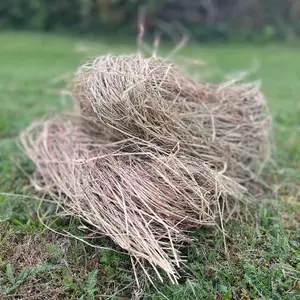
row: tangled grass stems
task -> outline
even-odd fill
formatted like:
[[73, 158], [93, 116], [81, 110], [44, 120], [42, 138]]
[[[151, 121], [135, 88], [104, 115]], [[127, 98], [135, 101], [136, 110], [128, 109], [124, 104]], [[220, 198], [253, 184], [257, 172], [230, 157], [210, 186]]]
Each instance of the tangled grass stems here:
[[142, 258], [148, 261], [160, 278], [158, 268], [164, 269], [173, 283], [178, 281], [178, 269], [183, 262], [176, 244], [189, 241], [188, 232], [205, 225], [223, 225], [223, 219], [232, 214], [235, 201], [248, 200], [251, 192], [260, 180], [260, 167], [268, 157], [270, 120], [264, 98], [257, 85], [226, 83], [220, 85], [202, 84], [176, 70], [171, 64], [161, 59], [143, 57], [139, 55], [129, 56], [115, 56], [107, 55], [89, 61], [79, 68], [71, 85], [72, 95], [77, 106], [76, 117], [65, 120], [59, 118], [34, 123], [21, 134], [21, 141], [28, 155], [35, 164], [38, 184], [71, 214], [75, 215], [92, 226], [92, 230], [109, 236], [139, 262]]

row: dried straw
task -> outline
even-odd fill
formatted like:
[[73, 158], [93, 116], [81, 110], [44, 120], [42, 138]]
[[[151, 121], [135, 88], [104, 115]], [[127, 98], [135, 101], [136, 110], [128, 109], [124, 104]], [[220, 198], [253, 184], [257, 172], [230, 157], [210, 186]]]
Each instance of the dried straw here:
[[258, 172], [261, 163], [266, 159], [268, 147], [269, 118], [265, 111], [266, 107], [264, 99], [257, 86], [246, 84], [203, 85], [180, 73], [170, 64], [162, 60], [138, 56], [112, 56], [108, 55], [89, 61], [78, 70], [72, 85], [73, 98], [79, 105], [79, 116], [70, 120], [50, 120], [34, 123], [20, 136], [26, 151], [35, 164], [38, 184], [69, 211], [93, 226], [94, 230], [107, 235], [138, 260], [146, 259], [158, 273], [157, 266], [165, 271], [174, 283], [178, 277], [176, 266], [180, 265], [181, 259], [175, 245], [180, 241], [190, 241], [186, 232], [205, 225], [214, 225], [222, 221], [225, 212], [230, 212], [233, 200], [245, 198], [250, 182], [259, 178]]

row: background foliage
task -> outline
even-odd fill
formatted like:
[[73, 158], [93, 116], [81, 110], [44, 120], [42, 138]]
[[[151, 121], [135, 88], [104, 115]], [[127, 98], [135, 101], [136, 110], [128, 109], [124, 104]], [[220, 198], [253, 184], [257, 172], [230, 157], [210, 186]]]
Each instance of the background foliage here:
[[300, 1], [295, 0], [184, 0], [62, 0], [0, 0], [0, 28], [12, 28], [36, 30], [65, 30], [79, 32], [106, 32], [120, 30], [135, 31], [139, 12], [142, 7], [146, 10], [145, 24], [150, 32], [153, 28], [178, 26], [182, 27], [193, 36], [201, 40], [214, 38], [223, 39], [259, 39], [268, 40], [278, 38], [294, 38], [300, 34]]

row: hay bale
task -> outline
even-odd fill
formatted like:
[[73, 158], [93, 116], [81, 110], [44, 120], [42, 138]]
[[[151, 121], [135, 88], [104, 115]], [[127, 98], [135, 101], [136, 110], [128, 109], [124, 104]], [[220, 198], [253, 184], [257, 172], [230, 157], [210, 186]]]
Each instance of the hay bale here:
[[170, 63], [154, 58], [145, 59], [140, 56], [105, 56], [91, 60], [79, 69], [73, 82], [72, 90], [74, 98], [79, 107], [79, 116], [70, 120], [48, 120], [32, 124], [20, 137], [27, 153], [35, 164], [38, 184], [70, 212], [92, 225], [94, 230], [107, 235], [138, 260], [145, 259], [155, 268], [161, 267], [174, 283], [178, 279], [177, 268], [181, 259], [175, 243], [189, 240], [186, 232], [205, 225], [214, 225], [221, 222], [225, 213], [231, 213], [236, 200], [247, 199], [249, 182], [258, 177], [259, 164], [266, 158], [269, 128], [269, 116], [265, 114], [266, 104], [257, 86], [243, 84], [205, 85], [196, 82], [191, 78], [178, 72]]

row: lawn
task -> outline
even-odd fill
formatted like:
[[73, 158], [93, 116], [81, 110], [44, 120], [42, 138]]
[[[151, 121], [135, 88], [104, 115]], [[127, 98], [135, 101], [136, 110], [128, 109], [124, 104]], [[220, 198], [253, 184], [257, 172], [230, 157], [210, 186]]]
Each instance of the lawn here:
[[[50, 231], [39, 219], [61, 233], [70, 231], [75, 235], [84, 235], [77, 220], [68, 218], [56, 219], [53, 215], [53, 208], [50, 204], [39, 207], [27, 175], [33, 173], [33, 167], [17, 144], [18, 133], [34, 119], [71, 107], [71, 100], [61, 92], [65, 86], [64, 80], [89, 56], [110, 53], [129, 53], [135, 51], [135, 43], [128, 41], [117, 41], [111, 38], [83, 39], [76, 37], [7, 32], [0, 34], [0, 234], [0, 299], [126, 299], [143, 294], [144, 299], [164, 299], [164, 295], [171, 299], [300, 299], [300, 100], [300, 52], [298, 47], [287, 45], [191, 45], [182, 50], [175, 59], [181, 62], [180, 56], [204, 60], [207, 64], [201, 69], [203, 76], [216, 82], [229, 74], [253, 69], [254, 64], [257, 68], [247, 79], [260, 80], [271, 110], [274, 122], [274, 141], [273, 162], [269, 164], [265, 173], [268, 180], [276, 189], [269, 202], [256, 204], [256, 214], [247, 221], [233, 220], [226, 225], [228, 253], [224, 250], [222, 234], [216, 230], [205, 228], [194, 233], [195, 241], [193, 245], [182, 247], [182, 253], [187, 256], [187, 267], [182, 272], [182, 280], [176, 287], [167, 281], [163, 283], [156, 282], [156, 289], [141, 275], [142, 288], [136, 286], [131, 268], [130, 258], [126, 255], [91, 247], [78, 240]], [[108, 238], [102, 238], [92, 242], [100, 246], [114, 246]], [[9, 194], [27, 195], [31, 197], [17, 197]]]

